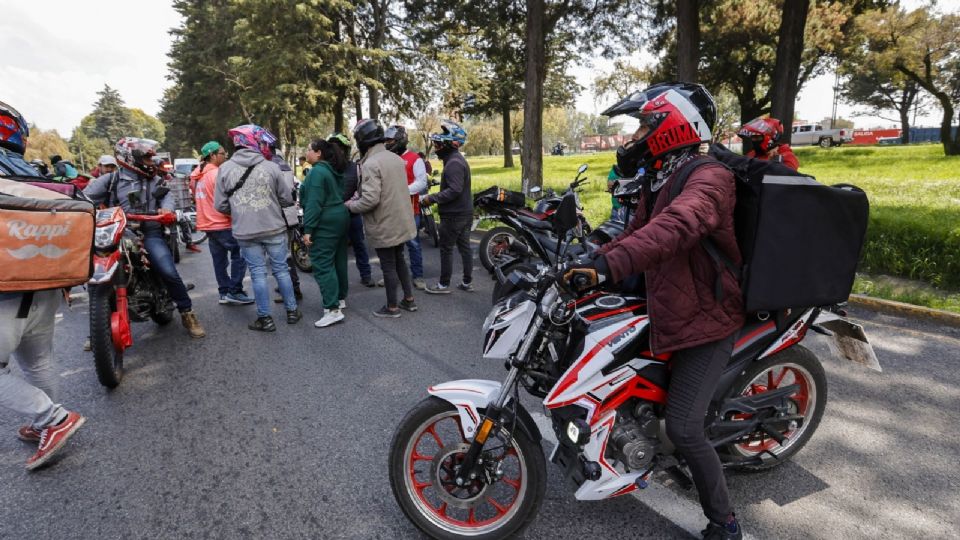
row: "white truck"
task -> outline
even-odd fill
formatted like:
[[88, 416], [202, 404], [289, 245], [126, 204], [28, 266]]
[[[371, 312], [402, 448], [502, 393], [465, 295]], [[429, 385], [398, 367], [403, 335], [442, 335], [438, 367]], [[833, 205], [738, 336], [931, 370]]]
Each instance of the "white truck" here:
[[810, 145], [818, 145], [824, 148], [828, 148], [832, 146], [839, 146], [853, 141], [853, 129], [839, 128], [841, 129], [825, 129], [819, 124], [797, 124], [792, 127], [791, 143], [793, 146]]

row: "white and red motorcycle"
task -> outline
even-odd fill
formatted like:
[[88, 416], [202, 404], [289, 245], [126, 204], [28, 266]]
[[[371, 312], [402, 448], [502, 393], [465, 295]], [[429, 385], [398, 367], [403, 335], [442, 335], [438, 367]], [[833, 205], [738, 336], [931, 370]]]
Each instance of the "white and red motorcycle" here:
[[[524, 278], [524, 287], [496, 303], [484, 323], [483, 358], [504, 362], [509, 372], [505, 381], [461, 380], [431, 386], [429, 396], [412, 409], [398, 426], [391, 445], [389, 473], [393, 494], [406, 515], [421, 531], [434, 538], [504, 538], [520, 531], [534, 520], [546, 490], [546, 465], [538, 426], [520, 403], [519, 387], [541, 400], [559, 442], [549, 458], [575, 483], [577, 500], [602, 500], [646, 488], [653, 471], [662, 466], [688, 482], [683, 462], [664, 433], [663, 413], [669, 388], [670, 356], [652, 354], [648, 342], [650, 321], [642, 297], [609, 291], [576, 296], [561, 280], [562, 266], [556, 265]], [[706, 436], [719, 451], [726, 467], [765, 469], [780, 464], [801, 449], [815, 432], [826, 407], [827, 387], [823, 366], [814, 354], [800, 344], [809, 330], [832, 336], [840, 356], [881, 369], [861, 327], [844, 320], [840, 309], [812, 308], [774, 313], [764, 320], [755, 317], [742, 329], [705, 421]], [[573, 200], [562, 204], [553, 225], [566, 234], [577, 223]]]

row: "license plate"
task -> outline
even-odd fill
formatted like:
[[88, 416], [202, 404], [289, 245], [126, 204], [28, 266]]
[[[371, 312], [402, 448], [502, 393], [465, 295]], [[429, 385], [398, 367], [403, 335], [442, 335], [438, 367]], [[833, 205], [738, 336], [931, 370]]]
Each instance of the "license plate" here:
[[878, 372], [882, 370], [874, 350], [865, 333], [862, 326], [843, 319], [838, 318], [825, 322], [819, 323], [819, 326], [828, 330], [833, 334], [827, 339], [831, 350], [839, 357], [847, 359]]

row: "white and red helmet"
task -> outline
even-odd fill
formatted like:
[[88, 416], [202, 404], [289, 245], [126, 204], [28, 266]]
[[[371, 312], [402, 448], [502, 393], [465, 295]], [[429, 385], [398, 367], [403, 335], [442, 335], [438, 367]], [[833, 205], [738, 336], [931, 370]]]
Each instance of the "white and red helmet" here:
[[783, 127], [780, 121], [774, 118], [757, 118], [743, 125], [737, 133], [744, 143], [744, 154], [751, 150], [757, 151], [760, 154], [766, 154], [772, 148], [777, 145], [783, 132]]
[[122, 137], [116, 144], [114, 149], [116, 158], [120, 166], [141, 174], [148, 176], [154, 176], [156, 172], [155, 164], [153, 162], [153, 158], [159, 145], [157, 141], [149, 139], [133, 137]]
[[628, 96], [600, 114], [611, 117], [625, 114], [639, 119], [642, 126], [648, 127], [649, 131], [641, 138], [628, 141], [617, 149], [617, 164], [622, 177], [633, 177], [641, 167], [648, 170], [657, 168], [656, 163], [672, 152], [710, 142], [713, 137], [713, 130], [716, 120], [716, 104], [711, 94], [701, 85], [692, 83], [673, 82], [657, 84]]

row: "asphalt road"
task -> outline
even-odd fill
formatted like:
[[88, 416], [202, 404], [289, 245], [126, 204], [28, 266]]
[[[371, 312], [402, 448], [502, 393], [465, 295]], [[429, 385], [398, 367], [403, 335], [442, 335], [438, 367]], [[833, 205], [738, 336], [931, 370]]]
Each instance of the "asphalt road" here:
[[[62, 310], [55, 342], [62, 383], [61, 402], [89, 418], [53, 466], [29, 474], [22, 465], [33, 449], [13, 436], [22, 418], [0, 412], [0, 467], [0, 538], [419, 538], [392, 498], [385, 467], [393, 428], [430, 384], [458, 378], [503, 378], [502, 366], [479, 359], [480, 325], [489, 307], [490, 282], [477, 271], [477, 292], [437, 297], [419, 294], [420, 311], [395, 320], [376, 319], [370, 312], [384, 303], [383, 289], [352, 288], [346, 322], [321, 331], [311, 325], [321, 314], [317, 285], [305, 275], [304, 321], [292, 327], [279, 321], [277, 333], [261, 334], [246, 330], [255, 308], [218, 306], [209, 254], [187, 254], [179, 269], [197, 288], [191, 293], [208, 337], [192, 341], [177, 323], [161, 329], [147, 322], [134, 326], [135, 345], [126, 356], [127, 374], [120, 387], [108, 392], [96, 382], [91, 355], [80, 350], [87, 331], [87, 304], [82, 301]], [[823, 422], [809, 445], [793, 460], [770, 472], [728, 476], [740, 520], [754, 538], [955, 538], [960, 527], [960, 429], [960, 330], [858, 311], [885, 370], [880, 375], [843, 361], [825, 359], [831, 395]], [[703, 522], [692, 493], [657, 484], [639, 495], [594, 504], [574, 501], [572, 487], [551, 465], [546, 501], [525, 538], [686, 538]], [[438, 250], [425, 248], [428, 278], [438, 275]], [[816, 336], [808, 343], [824, 359], [829, 352]], [[359, 281], [351, 261], [352, 285]]]

